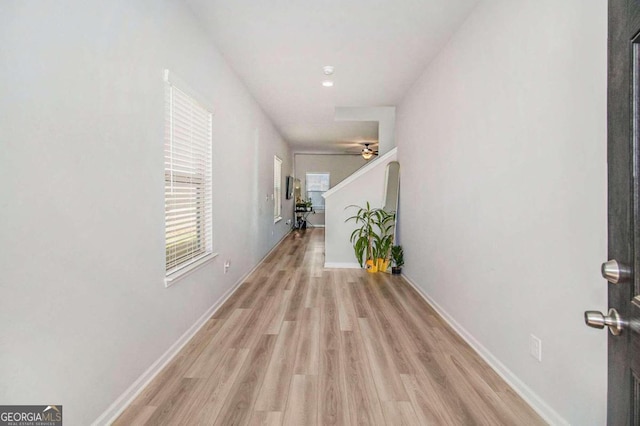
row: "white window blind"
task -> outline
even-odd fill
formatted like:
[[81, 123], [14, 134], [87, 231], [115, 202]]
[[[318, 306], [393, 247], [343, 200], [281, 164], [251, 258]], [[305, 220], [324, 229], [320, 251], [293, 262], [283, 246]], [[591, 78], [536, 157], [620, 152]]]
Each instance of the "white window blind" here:
[[322, 194], [330, 189], [330, 173], [306, 173], [305, 185], [307, 194], [307, 200], [310, 200], [315, 209], [320, 211], [324, 210], [325, 205], [325, 201]]
[[165, 184], [165, 232], [166, 254], [166, 271], [167, 277], [213, 253], [212, 227], [212, 113], [186, 93], [167, 80], [166, 118], [164, 158]]
[[274, 156], [274, 222], [280, 220], [282, 217], [281, 213], [282, 183], [281, 184], [282, 178], [281, 170], [282, 168], [282, 160], [276, 156]]

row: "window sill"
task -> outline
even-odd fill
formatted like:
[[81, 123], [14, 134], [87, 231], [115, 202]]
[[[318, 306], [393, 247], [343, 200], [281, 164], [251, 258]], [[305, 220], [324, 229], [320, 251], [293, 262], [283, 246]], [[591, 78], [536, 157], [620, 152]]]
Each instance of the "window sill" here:
[[191, 262], [179, 269], [166, 276], [164, 281], [165, 283], [165, 288], [169, 287], [184, 277], [188, 275], [192, 272], [200, 268], [211, 261], [218, 256], [218, 253], [208, 253], [199, 258], [197, 258]]
[[277, 223], [283, 219], [282, 216], [278, 216], [280, 217], [275, 217], [274, 220], [274, 224]]

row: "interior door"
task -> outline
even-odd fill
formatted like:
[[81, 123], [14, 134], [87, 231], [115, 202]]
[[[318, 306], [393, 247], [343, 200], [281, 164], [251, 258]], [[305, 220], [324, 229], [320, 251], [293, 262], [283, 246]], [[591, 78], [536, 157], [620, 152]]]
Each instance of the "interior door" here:
[[608, 425], [640, 425], [640, 325], [640, 275], [632, 272], [640, 270], [639, 254], [640, 250], [639, 151], [640, 71], [640, 0], [610, 0], [608, 22], [608, 109], [608, 256], [610, 261], [602, 265], [603, 276], [609, 281], [608, 286], [609, 311], [605, 314], [593, 311], [585, 312], [585, 319], [588, 325], [599, 328], [608, 327], [611, 332], [608, 338]]

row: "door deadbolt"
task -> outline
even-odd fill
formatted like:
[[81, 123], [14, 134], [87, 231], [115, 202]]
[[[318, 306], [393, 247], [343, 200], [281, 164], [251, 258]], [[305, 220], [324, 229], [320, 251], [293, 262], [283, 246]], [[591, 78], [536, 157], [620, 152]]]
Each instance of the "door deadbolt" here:
[[631, 268], [625, 265], [620, 263], [617, 260], [613, 259], [602, 264], [601, 269], [601, 273], [603, 277], [608, 281], [613, 284], [617, 284], [622, 283], [627, 281], [631, 278], [632, 274]]
[[620, 317], [617, 311], [613, 308], [611, 308], [606, 316], [598, 311], [585, 311], [584, 316], [586, 325], [590, 327], [601, 329], [607, 326], [612, 335], [619, 335], [623, 330], [626, 324]]

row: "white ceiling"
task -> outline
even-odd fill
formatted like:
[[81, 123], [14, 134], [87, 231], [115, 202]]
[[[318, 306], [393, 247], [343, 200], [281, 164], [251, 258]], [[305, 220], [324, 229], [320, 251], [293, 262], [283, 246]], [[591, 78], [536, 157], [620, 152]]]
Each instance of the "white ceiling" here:
[[[342, 106], [392, 106], [397, 104], [434, 56], [470, 13], [478, 0], [185, 0], [201, 20], [226, 59], [296, 152], [341, 152], [351, 142], [377, 141], [377, 122], [334, 122], [334, 108]], [[334, 88], [325, 88], [321, 84], [326, 77], [321, 69], [325, 65], [334, 65]]]

